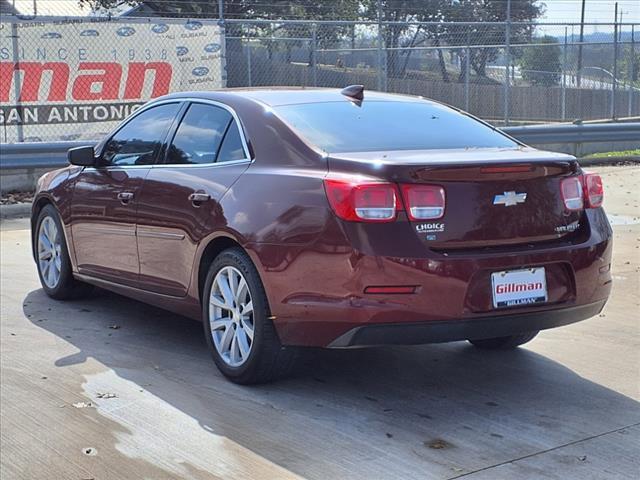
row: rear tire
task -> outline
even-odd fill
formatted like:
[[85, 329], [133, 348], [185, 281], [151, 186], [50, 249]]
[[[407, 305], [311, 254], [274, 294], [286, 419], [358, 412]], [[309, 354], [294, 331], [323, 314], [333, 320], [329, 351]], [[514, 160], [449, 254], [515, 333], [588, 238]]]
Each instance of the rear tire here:
[[468, 340], [471, 343], [477, 348], [487, 350], [504, 350], [513, 349], [530, 341], [538, 335], [539, 331], [534, 331], [532, 332], [528, 332], [516, 335], [486, 339]]
[[282, 347], [272, 321], [266, 294], [258, 273], [250, 258], [242, 249], [235, 247], [223, 251], [215, 259], [209, 268], [203, 292], [203, 321], [206, 340], [214, 361], [219, 369], [229, 380], [239, 384], [256, 384], [269, 382], [288, 374], [295, 361], [296, 349]]
[[56, 210], [50, 203], [42, 209], [38, 216], [34, 238], [36, 261], [38, 273], [42, 287], [46, 294], [52, 298], [59, 300], [65, 300], [76, 299], [87, 295], [92, 291], [93, 287], [77, 280], [73, 277], [72, 268], [62, 223]]

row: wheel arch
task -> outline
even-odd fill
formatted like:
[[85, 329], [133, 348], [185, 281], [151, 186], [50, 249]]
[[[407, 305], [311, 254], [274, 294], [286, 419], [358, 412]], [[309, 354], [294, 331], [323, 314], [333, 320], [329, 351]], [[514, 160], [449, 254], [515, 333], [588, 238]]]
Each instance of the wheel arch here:
[[42, 195], [34, 200], [32, 207], [30, 222], [31, 230], [31, 245], [32, 255], [35, 261], [36, 259], [36, 244], [35, 239], [37, 223], [40, 212], [44, 209], [46, 205], [52, 205], [55, 210], [60, 214], [52, 199], [44, 195]]
[[229, 236], [221, 235], [210, 240], [205, 247], [199, 260], [197, 272], [197, 287], [198, 297], [202, 305], [203, 298], [203, 290], [209, 268], [211, 264], [220, 253], [229, 248], [237, 247], [246, 252], [246, 251], [238, 241]]

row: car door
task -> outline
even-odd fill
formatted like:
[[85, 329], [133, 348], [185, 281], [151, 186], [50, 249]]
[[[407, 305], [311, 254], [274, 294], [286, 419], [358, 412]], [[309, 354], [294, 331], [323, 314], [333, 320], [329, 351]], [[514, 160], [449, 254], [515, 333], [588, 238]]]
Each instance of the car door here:
[[162, 159], [151, 170], [146, 178], [139, 198], [137, 235], [140, 259], [140, 279], [142, 288], [167, 295], [185, 296], [189, 287], [196, 251], [199, 243], [206, 235], [225, 224], [224, 215], [219, 203], [223, 195], [248, 166], [250, 162], [247, 146], [238, 118], [228, 107], [210, 102], [192, 102], [187, 108], [179, 124], [174, 129], [169, 146]]
[[139, 263], [136, 234], [137, 197], [152, 164], [163, 150], [162, 146], [170, 127], [175, 120], [181, 106], [180, 102], [171, 102], [144, 109], [125, 123], [106, 141], [98, 149], [98, 166], [94, 168], [84, 168], [77, 178], [74, 189], [71, 211], [71, 228], [77, 265], [79, 273], [131, 286], [137, 286], [139, 277]]

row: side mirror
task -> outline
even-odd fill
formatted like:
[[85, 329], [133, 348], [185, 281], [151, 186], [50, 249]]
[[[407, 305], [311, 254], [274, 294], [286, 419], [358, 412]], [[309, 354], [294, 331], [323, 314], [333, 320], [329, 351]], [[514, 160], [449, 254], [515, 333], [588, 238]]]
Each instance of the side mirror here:
[[73, 148], [68, 150], [68, 159], [69, 163], [74, 165], [81, 166], [85, 166], [92, 167], [96, 165], [96, 161], [95, 154], [93, 146], [84, 146]]

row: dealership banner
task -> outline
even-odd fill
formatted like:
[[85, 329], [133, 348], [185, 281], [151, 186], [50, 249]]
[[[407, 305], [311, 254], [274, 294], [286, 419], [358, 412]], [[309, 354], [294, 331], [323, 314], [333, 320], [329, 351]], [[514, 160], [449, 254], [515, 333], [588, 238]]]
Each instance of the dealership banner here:
[[214, 21], [155, 19], [110, 19], [89, 18], [54, 21], [0, 21], [0, 142], [98, 139], [148, 100], [171, 92], [218, 89], [225, 85], [224, 37], [222, 28]]

